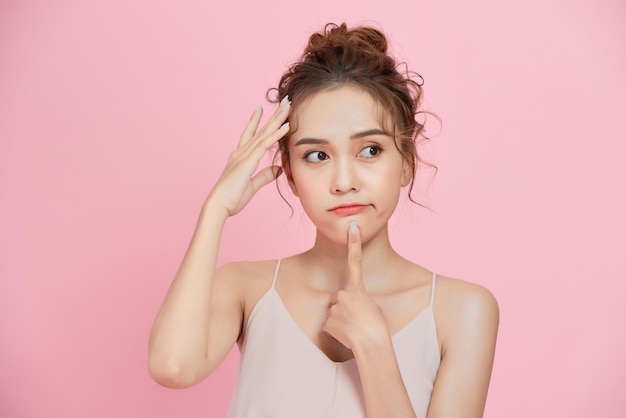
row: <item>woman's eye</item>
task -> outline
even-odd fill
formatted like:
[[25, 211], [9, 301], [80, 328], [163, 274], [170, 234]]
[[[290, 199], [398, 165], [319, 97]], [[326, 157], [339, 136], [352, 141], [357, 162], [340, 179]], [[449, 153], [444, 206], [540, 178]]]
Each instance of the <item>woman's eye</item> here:
[[309, 162], [313, 162], [316, 163], [328, 159], [328, 155], [324, 152], [320, 151], [314, 151], [307, 153], [304, 158]]
[[382, 150], [383, 149], [379, 146], [375, 145], [371, 146], [368, 146], [361, 150], [359, 154], [359, 156], [367, 158], [371, 158], [377, 156]]

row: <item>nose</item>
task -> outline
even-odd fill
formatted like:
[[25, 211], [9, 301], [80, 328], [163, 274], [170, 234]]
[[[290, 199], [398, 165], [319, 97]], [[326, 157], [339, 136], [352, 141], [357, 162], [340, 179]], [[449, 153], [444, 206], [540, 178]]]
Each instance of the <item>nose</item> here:
[[347, 193], [351, 191], [358, 191], [360, 188], [360, 184], [354, 163], [350, 157], [336, 159], [335, 162], [333, 176], [333, 180], [331, 186], [332, 192], [338, 194]]

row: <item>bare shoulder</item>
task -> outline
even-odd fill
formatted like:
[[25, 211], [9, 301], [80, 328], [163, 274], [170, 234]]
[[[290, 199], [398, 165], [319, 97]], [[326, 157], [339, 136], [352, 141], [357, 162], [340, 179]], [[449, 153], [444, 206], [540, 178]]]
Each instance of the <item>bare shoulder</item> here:
[[469, 313], [466, 311], [477, 309], [498, 310], [498, 305], [495, 296], [486, 288], [477, 284], [462, 280], [438, 275], [437, 278], [437, 294], [436, 301], [439, 306], [447, 311], [453, 312], [455, 311], [460, 314]]
[[214, 285], [214, 292], [215, 297], [228, 299], [233, 303], [237, 303], [243, 314], [243, 319], [244, 329], [250, 314], [257, 303], [268, 290], [271, 286], [272, 280], [276, 266], [276, 260], [266, 260], [264, 261], [246, 261], [229, 263], [224, 265], [217, 270]]
[[485, 287], [462, 280], [437, 275], [437, 285], [434, 306], [435, 316], [442, 346], [444, 349], [447, 343], [459, 338], [484, 335], [496, 335], [499, 322], [499, 307], [495, 296]]

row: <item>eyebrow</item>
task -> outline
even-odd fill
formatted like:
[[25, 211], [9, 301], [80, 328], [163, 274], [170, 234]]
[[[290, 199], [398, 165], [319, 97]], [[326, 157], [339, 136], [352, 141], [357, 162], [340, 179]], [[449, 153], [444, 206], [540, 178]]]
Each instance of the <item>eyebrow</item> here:
[[[359, 132], [358, 132], [350, 136], [350, 140], [358, 139], [369, 136], [378, 135], [389, 136], [388, 134], [380, 129], [371, 129]], [[328, 144], [329, 141], [325, 139], [313, 138], [306, 137], [298, 140], [294, 145], [295, 146], [303, 145], [308, 144]]]

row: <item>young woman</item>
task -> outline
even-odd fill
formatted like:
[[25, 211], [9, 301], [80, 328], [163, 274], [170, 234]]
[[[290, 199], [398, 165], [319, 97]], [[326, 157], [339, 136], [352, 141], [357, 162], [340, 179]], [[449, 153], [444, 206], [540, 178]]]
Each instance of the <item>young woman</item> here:
[[[438, 275], [396, 254], [388, 238], [388, 221], [396, 207], [402, 189], [412, 187], [419, 157], [414, 146], [424, 127], [414, 119], [420, 111], [421, 85], [397, 69], [397, 63], [387, 52], [387, 40], [379, 30], [367, 27], [348, 28], [344, 25], [327, 25], [322, 32], [312, 35], [303, 56], [282, 76], [277, 91], [281, 104], [260, 130], [261, 108], [257, 109], [242, 133], [239, 144], [204, 203], [192, 241], [157, 316], [150, 339], [150, 371], [156, 382], [169, 387], [188, 387], [210, 375], [237, 342], [242, 352], [239, 374], [229, 417], [301, 418], [306, 417], [429, 417], [482, 417], [492, 368], [498, 323], [498, 306], [490, 292], [480, 286]], [[315, 242], [308, 251], [279, 260], [235, 263], [215, 268], [222, 230], [227, 218], [240, 212], [259, 189], [282, 174], [317, 230]], [[257, 170], [260, 160], [277, 142], [282, 164]]]

